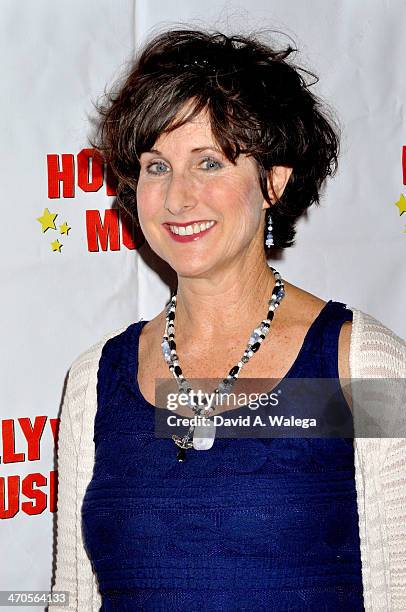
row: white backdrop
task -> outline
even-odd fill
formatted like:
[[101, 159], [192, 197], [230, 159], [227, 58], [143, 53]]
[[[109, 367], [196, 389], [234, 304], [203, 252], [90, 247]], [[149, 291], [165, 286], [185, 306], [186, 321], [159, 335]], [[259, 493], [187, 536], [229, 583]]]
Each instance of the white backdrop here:
[[[344, 130], [339, 174], [328, 185], [320, 207], [312, 209], [299, 223], [296, 247], [287, 250], [275, 265], [286, 279], [326, 300], [337, 299], [370, 313], [401, 336], [406, 337], [405, 298], [406, 215], [402, 216], [402, 192], [406, 195], [402, 170], [402, 147], [406, 144], [405, 117], [404, 36], [406, 21], [406, 3], [400, 0], [338, 1], [252, 0], [248, 3], [187, 0], [166, 3], [161, 0], [61, 0], [57, 3], [46, 0], [1, 0], [0, 45], [3, 93], [1, 97], [2, 201], [5, 223], [1, 241], [1, 286], [0, 317], [2, 322], [0, 480], [0, 590], [49, 590], [51, 581], [54, 499], [54, 444], [60, 403], [66, 371], [76, 356], [109, 332], [142, 318], [150, 319], [161, 310], [170, 293], [155, 259], [147, 259], [122, 236], [119, 220], [110, 210], [115, 197], [106, 194], [106, 183], [98, 184], [97, 163], [88, 177], [83, 165], [87, 147], [94, 102], [120, 73], [133, 50], [150, 33], [181, 22], [233, 32], [269, 27], [291, 34], [301, 50], [295, 61], [321, 76], [315, 91], [334, 107]], [[97, 245], [97, 221], [111, 221], [111, 244]], [[55, 169], [64, 170], [64, 180], [56, 194], [49, 190], [49, 180], [56, 187]]]

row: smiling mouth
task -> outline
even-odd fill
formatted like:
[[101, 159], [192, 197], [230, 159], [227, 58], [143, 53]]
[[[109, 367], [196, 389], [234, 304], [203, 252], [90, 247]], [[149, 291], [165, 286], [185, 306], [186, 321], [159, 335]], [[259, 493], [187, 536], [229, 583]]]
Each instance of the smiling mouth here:
[[195, 223], [188, 225], [179, 225], [165, 224], [173, 234], [183, 236], [199, 234], [214, 226], [215, 221], [206, 221], [208, 222]]

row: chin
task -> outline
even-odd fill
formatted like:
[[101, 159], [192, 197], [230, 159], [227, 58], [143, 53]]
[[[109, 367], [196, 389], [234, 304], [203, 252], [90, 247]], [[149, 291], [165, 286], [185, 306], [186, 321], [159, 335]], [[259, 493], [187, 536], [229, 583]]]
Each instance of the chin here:
[[178, 257], [173, 260], [168, 262], [175, 272], [180, 276], [189, 277], [193, 277], [197, 278], [206, 274], [214, 266], [211, 264], [202, 258], [195, 259], [189, 258], [179, 262]]

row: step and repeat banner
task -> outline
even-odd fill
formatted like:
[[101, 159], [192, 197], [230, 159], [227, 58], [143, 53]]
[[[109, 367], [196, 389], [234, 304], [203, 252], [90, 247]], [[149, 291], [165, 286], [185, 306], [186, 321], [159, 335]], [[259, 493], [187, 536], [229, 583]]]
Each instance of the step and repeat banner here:
[[89, 142], [96, 121], [95, 103], [124, 72], [135, 50], [150, 34], [175, 26], [208, 27], [229, 33], [276, 29], [275, 40], [286, 46], [291, 36], [299, 49], [294, 61], [321, 77], [314, 91], [332, 106], [343, 130], [339, 172], [325, 187], [321, 204], [299, 221], [296, 246], [283, 253], [276, 265], [286, 279], [326, 300], [340, 300], [373, 315], [401, 336], [406, 337], [405, 295], [406, 291], [406, 156], [404, 42], [406, 2], [371, 0], [367, 3], [349, 1], [252, 0], [248, 3], [187, 0], [166, 3], [161, 0], [62, 0], [57, 3], [46, 0], [0, 0], [2, 78], [1, 123], [3, 229], [0, 244], [2, 352], [1, 357], [0, 504], [0, 590], [50, 590], [52, 574], [56, 482], [55, 455], [61, 401], [67, 370], [75, 358], [107, 333], [141, 319], [151, 319], [162, 309], [170, 294], [171, 272], [148, 248], [141, 234], [116, 206], [114, 178]]

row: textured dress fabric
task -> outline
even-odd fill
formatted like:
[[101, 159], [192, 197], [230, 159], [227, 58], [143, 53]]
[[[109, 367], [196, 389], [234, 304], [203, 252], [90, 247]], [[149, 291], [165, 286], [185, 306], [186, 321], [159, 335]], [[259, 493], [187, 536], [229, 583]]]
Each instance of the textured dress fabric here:
[[[188, 450], [186, 462], [181, 463], [176, 460], [176, 448], [172, 440], [156, 438], [154, 434], [154, 407], [142, 396], [137, 381], [139, 334], [147, 321], [139, 321], [107, 341], [102, 350], [97, 379], [97, 409], [94, 425], [95, 462], [92, 478], [87, 487], [81, 511], [84, 545], [97, 577], [102, 601], [101, 611], [120, 610], [171, 611], [198, 610], [202, 612], [233, 611], [319, 611], [364, 610], [353, 442], [351, 438], [321, 438], [297, 437], [216, 439], [212, 448], [206, 451]], [[330, 300], [310, 327], [297, 358], [282, 382], [292, 378], [333, 378], [337, 388], [336, 410], [352, 417], [338, 380], [338, 338], [343, 321], [352, 320], [352, 312], [341, 303]]]
[[[363, 591], [366, 612], [404, 612], [406, 608], [406, 522], [405, 518], [406, 498], [406, 438], [403, 428], [398, 436], [386, 437], [364, 437], [357, 426], [357, 407], [363, 400], [359, 385], [352, 385], [353, 380], [383, 379], [389, 387], [389, 399], [383, 411], [394, 410], [404, 419], [405, 396], [399, 393], [399, 383], [403, 391], [406, 377], [406, 342], [380, 321], [356, 307], [347, 305], [353, 314], [349, 355], [351, 386], [354, 409], [355, 434], [354, 443], [355, 475], [361, 551]], [[55, 576], [51, 584], [52, 594], [65, 590], [69, 595], [68, 606], [58, 603], [58, 598], [48, 606], [52, 612], [98, 612], [102, 605], [98, 581], [83, 542], [81, 512], [85, 493], [93, 475], [95, 463], [94, 427], [97, 408], [97, 383], [101, 354], [107, 341], [125, 331], [127, 325], [106, 334], [94, 344], [77, 356], [70, 366], [60, 414], [57, 454], [58, 483], [55, 545]]]

